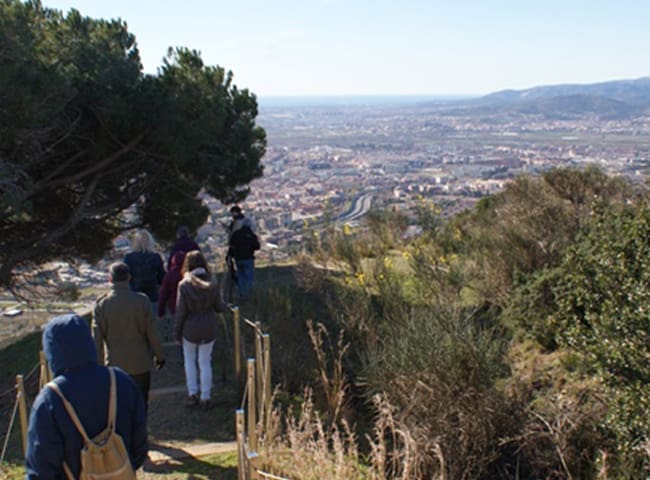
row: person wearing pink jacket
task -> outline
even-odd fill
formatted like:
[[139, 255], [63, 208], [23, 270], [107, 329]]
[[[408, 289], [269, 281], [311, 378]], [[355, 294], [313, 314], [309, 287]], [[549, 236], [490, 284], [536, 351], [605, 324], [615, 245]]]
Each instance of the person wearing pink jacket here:
[[[182, 278], [181, 270], [185, 256], [185, 252], [180, 251], [171, 256], [170, 267], [163, 278], [159, 295], [158, 310], [157, 314], [162, 326], [163, 336], [168, 341], [171, 331], [171, 319], [176, 313], [177, 290], [179, 282]], [[170, 316], [166, 317], [167, 312]]]

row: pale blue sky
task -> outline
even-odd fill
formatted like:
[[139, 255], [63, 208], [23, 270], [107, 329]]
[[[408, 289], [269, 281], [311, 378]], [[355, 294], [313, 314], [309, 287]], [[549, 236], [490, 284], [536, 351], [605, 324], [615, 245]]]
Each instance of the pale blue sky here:
[[122, 18], [137, 38], [145, 71], [154, 73], [169, 46], [184, 46], [201, 51], [205, 63], [220, 65], [234, 72], [236, 85], [262, 95], [481, 94], [508, 88], [525, 88], [537, 85], [563, 83], [584, 83], [650, 76], [650, 0], [268, 0], [176, 0], [42, 0], [44, 5], [66, 11], [73, 7], [92, 18]]

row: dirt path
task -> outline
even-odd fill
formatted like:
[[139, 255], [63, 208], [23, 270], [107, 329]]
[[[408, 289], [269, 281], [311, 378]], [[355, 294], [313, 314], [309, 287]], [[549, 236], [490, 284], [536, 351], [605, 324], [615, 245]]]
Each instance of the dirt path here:
[[204, 452], [201, 445], [212, 444], [219, 445], [233, 442], [235, 437], [234, 412], [238, 408], [237, 391], [232, 382], [232, 374], [226, 376], [225, 382], [222, 377], [224, 356], [216, 346], [213, 356], [213, 370], [214, 376], [212, 396], [216, 406], [207, 412], [195, 407], [188, 407], [184, 404], [187, 396], [180, 347], [168, 342], [164, 346], [167, 361], [165, 366], [161, 371], [152, 373], [152, 386], [149, 410], [149, 436], [152, 447], [152, 458], [158, 458], [157, 454], [175, 450]]

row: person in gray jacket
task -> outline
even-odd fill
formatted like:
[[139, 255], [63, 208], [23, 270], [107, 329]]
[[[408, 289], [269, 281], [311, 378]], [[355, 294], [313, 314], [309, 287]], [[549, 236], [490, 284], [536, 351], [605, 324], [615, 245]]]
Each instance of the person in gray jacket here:
[[120, 367], [128, 373], [141, 390], [146, 408], [148, 407], [148, 401], [154, 356], [157, 370], [165, 365], [165, 358], [157, 328], [154, 324], [154, 317], [150, 301], [145, 294], [132, 291], [129, 287], [130, 274], [128, 266], [122, 262], [115, 262], [109, 266], [109, 278], [112, 285], [111, 291], [97, 300], [93, 313], [92, 328], [96, 346], [98, 363]]
[[183, 277], [178, 287], [178, 296], [175, 317], [175, 328], [177, 341], [182, 344], [186, 382], [189, 397], [188, 402], [189, 406], [199, 405], [206, 410], [214, 405], [211, 398], [212, 380], [211, 356], [217, 333], [217, 312], [225, 312], [227, 307], [222, 300], [218, 283], [212, 279], [204, 256], [198, 251], [187, 252], [182, 269]]

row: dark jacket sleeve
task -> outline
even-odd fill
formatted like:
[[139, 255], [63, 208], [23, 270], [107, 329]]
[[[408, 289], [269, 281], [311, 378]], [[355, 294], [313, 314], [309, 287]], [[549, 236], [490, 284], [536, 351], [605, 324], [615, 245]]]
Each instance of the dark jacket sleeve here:
[[165, 274], [165, 271], [162, 257], [158, 254], [156, 254], [156, 261], [155, 266], [157, 274], [157, 282], [159, 286], [162, 282]]
[[134, 260], [132, 252], [130, 252], [124, 257], [123, 262], [128, 266], [130, 274], [129, 284], [131, 289], [134, 290], [133, 274], [134, 270]]
[[166, 264], [167, 271], [170, 271], [172, 266], [172, 258], [176, 252], [176, 245], [173, 245], [170, 251]]
[[26, 457], [26, 478], [43, 480], [58, 479], [64, 479], [65, 475], [62, 466], [64, 458], [64, 440], [56, 426], [51, 399], [52, 392], [45, 388], [37, 397], [31, 411], [28, 430], [28, 447]]

